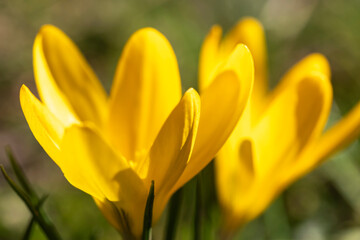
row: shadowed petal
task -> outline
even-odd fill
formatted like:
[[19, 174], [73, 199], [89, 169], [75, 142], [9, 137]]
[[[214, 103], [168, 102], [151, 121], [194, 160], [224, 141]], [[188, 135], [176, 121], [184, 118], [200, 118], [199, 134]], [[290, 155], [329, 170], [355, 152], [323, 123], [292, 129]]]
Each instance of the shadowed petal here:
[[229, 207], [228, 211], [231, 212], [231, 209], [235, 209], [242, 203], [247, 202], [250, 197], [248, 193], [254, 186], [254, 180], [255, 172], [254, 166], [255, 158], [254, 143], [250, 137], [246, 138], [238, 139], [238, 141], [227, 141], [216, 157], [215, 164], [216, 182], [219, 201], [224, 208]]
[[347, 115], [336, 124], [332, 127], [315, 142], [304, 151], [301, 156], [297, 159], [297, 165], [291, 173], [292, 174], [283, 181], [287, 182], [297, 178], [309, 172], [323, 162], [327, 158], [338, 151], [344, 148], [356, 139], [360, 134], [360, 103], [358, 103]]
[[[313, 140], [319, 137], [324, 127], [329, 114], [332, 101], [332, 90], [330, 82], [326, 76], [320, 73], [313, 72], [308, 76], [294, 82], [281, 91], [278, 91], [278, 95], [274, 97], [263, 117], [259, 122], [253, 134], [257, 152], [258, 160], [255, 164], [256, 171], [262, 176], [266, 175], [270, 177], [271, 173], [274, 168], [281, 172], [279, 168], [283, 167], [286, 174], [288, 172], [287, 167], [295, 169], [294, 165], [298, 155], [305, 147], [310, 146]], [[276, 144], [277, 148], [273, 148], [274, 144]]]
[[278, 85], [270, 95], [271, 95], [270, 99], [278, 94], [279, 91], [282, 91], [290, 85], [295, 83], [301, 80], [313, 72], [319, 72], [327, 77], [330, 82], [330, 67], [328, 62], [326, 58], [321, 54], [317, 53], [314, 53], [307, 56], [301, 60], [288, 71], [281, 80]]

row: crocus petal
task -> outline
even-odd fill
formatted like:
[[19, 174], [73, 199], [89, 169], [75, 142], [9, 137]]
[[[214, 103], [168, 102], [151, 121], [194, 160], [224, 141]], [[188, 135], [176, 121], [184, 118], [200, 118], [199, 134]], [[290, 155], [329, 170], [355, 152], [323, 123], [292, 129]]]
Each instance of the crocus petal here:
[[328, 157], [346, 146], [352, 142], [357, 139], [360, 134], [360, 103], [358, 103], [346, 116], [330, 129], [321, 137], [316, 145], [316, 149], [314, 155], [320, 160], [326, 159]]
[[35, 97], [25, 85], [23, 85], [20, 90], [20, 101], [22, 109], [31, 131], [37, 140], [50, 157], [57, 163], [59, 162], [59, 154], [60, 152], [59, 147], [62, 137], [64, 133], [64, 127], [62, 123]]
[[219, 69], [219, 73], [213, 82], [205, 91], [201, 93], [201, 114], [200, 123], [194, 150], [188, 165], [176, 185], [174, 190], [181, 186], [202, 170], [212, 159], [222, 146], [233, 130], [239, 119], [246, 105], [252, 87], [253, 79], [253, 61], [249, 50], [245, 45], [239, 44], [234, 50], [225, 63]]
[[[254, 147], [254, 143], [250, 137], [244, 138], [233, 141], [227, 141], [216, 157], [215, 164], [216, 181], [219, 201], [223, 207], [230, 209], [236, 209], [241, 202], [248, 202], [244, 199], [249, 197], [247, 193], [253, 186], [254, 180], [254, 165], [255, 159], [253, 147]], [[235, 139], [237, 136], [232, 135]]]
[[301, 60], [288, 71], [281, 80], [278, 86], [274, 90], [271, 94], [272, 97], [277, 95], [279, 91], [281, 91], [289, 85], [293, 84], [297, 81], [301, 80], [305, 77], [313, 72], [319, 72], [326, 76], [330, 81], [330, 67], [328, 62], [326, 58], [322, 54], [314, 53], [307, 56]]
[[165, 192], [169, 191], [169, 186], [173, 185], [174, 183], [181, 174], [189, 159], [194, 145], [200, 118], [200, 97], [194, 89], [189, 89], [164, 124], [159, 133], [150, 151], [149, 158], [148, 174], [146, 179], [150, 186], [151, 179], [155, 181], [157, 187], [154, 193]]
[[[143, 226], [143, 216], [145, 209], [148, 192], [145, 188], [143, 184], [137, 186], [136, 190], [131, 188], [139, 180], [126, 185], [126, 181], [125, 177], [124, 175], [122, 183], [125, 189], [121, 192], [122, 200], [117, 202], [112, 202], [106, 199], [102, 200], [93, 197], [94, 201], [108, 221], [122, 234], [123, 239], [133, 239], [135, 235], [137, 239], [141, 237]], [[135, 180], [130, 177], [127, 181]], [[130, 173], [129, 170], [126, 170], [127, 173]]]
[[132, 235], [129, 227], [129, 223], [125, 216], [117, 209], [117, 207], [114, 203], [107, 200], [106, 199], [102, 201], [98, 199], [94, 198], [93, 198], [96, 204], [104, 216], [112, 226], [113, 226], [122, 234], [123, 238], [127, 239], [127, 236], [130, 240]]
[[[111, 202], [107, 200], [102, 201], [98, 199], [94, 198], [96, 204], [103, 214], [108, 221], [121, 233], [122, 239], [135, 239], [140, 239], [142, 233], [143, 223], [143, 216], [146, 202], [147, 195], [145, 195], [140, 198], [131, 201], [125, 202], [126, 201], [118, 202]], [[130, 204], [134, 207], [130, 208], [124, 208], [128, 204]]]
[[126, 45], [123, 52], [118, 65], [111, 93], [110, 102], [109, 133], [111, 140], [127, 159], [136, 162], [137, 155], [142, 152], [147, 153], [160, 129], [163, 124], [170, 113], [181, 99], [181, 85], [176, 58], [169, 42], [161, 33], [154, 29], [146, 28], [138, 31], [132, 36]]
[[[222, 198], [232, 204], [229, 212], [228, 227], [232, 229], [253, 219], [260, 214], [283, 189], [295, 179], [288, 176], [293, 177], [299, 165], [298, 155], [302, 153], [303, 150], [308, 148], [319, 136], [326, 122], [329, 113], [332, 100], [332, 91], [330, 82], [326, 76], [320, 73], [313, 73], [301, 80], [296, 81], [285, 89], [273, 100], [251, 136], [253, 138], [242, 139], [239, 146], [239, 155], [235, 164], [240, 165], [238, 174], [243, 174], [233, 180], [238, 180], [236, 189], [236, 194], [229, 192], [225, 193], [227, 198]], [[253, 161], [253, 165], [249, 165], [249, 159]], [[230, 168], [227, 168], [228, 174], [232, 173]], [[277, 148], [272, 147], [275, 143]], [[235, 200], [231, 199], [232, 194]]]
[[170, 191], [183, 172], [189, 160], [194, 146], [200, 118], [200, 97], [194, 89], [189, 89], [164, 124], [151, 148], [149, 156], [149, 161], [148, 174], [146, 178], [147, 185], [150, 186], [151, 180], [154, 180], [155, 186], [155, 195], [156, 197], [154, 211], [154, 219], [159, 218], [168, 200], [171, 195]]
[[37, 86], [41, 99], [54, 115], [67, 125], [70, 125], [78, 120], [83, 121], [90, 121], [99, 126], [103, 125], [107, 112], [107, 97], [105, 92], [94, 73], [80, 52], [74, 44], [62, 31], [51, 25], [44, 25], [41, 29], [36, 38], [34, 44], [33, 52], [35, 77]]
[[[270, 176], [274, 168], [278, 169], [283, 166], [285, 172], [287, 168], [293, 168], [294, 160], [299, 153], [316, 138], [319, 137], [328, 117], [332, 100], [332, 90], [330, 82], [326, 76], [320, 73], [313, 73], [306, 77], [296, 81], [291, 85], [279, 92], [274, 98], [254, 131], [253, 136], [255, 143], [255, 150], [258, 157], [258, 162], [255, 162], [255, 168], [260, 177]], [[272, 146], [276, 144], [276, 149]]]
[[[148, 188], [152, 179], [155, 183], [155, 203], [153, 215], [153, 220], [156, 221], [160, 216], [170, 196], [169, 191], [185, 168], [191, 154], [194, 144], [200, 116], [200, 98], [195, 90], [189, 89], [180, 102], [175, 108], [166, 121], [160, 131], [150, 151], [149, 156], [143, 163], [145, 165], [139, 167], [138, 171], [147, 174], [145, 182]], [[95, 200], [97, 204], [110, 222], [125, 235], [127, 230], [125, 226], [126, 221], [132, 228], [132, 234], [137, 235], [141, 234], [143, 213], [145, 205], [145, 200], [143, 203], [135, 202], [147, 198], [146, 197], [130, 199], [132, 201], [124, 201], [117, 203], [110, 203], [106, 201]], [[119, 209], [125, 209], [128, 217], [124, 217], [122, 212], [119, 212]], [[133, 207], [127, 207], [122, 205], [131, 202]], [[125, 197], [128, 194], [124, 192]]]
[[221, 45], [221, 50], [222, 54], [229, 54], [236, 45], [240, 43], [245, 44], [249, 48], [253, 58], [254, 62], [255, 72], [254, 81], [254, 85], [252, 93], [252, 103], [258, 105], [265, 95], [268, 87], [267, 78], [266, 44], [264, 30], [261, 23], [254, 18], [248, 17], [239, 21], [235, 27], [226, 35]]
[[209, 33], [204, 40], [201, 49], [199, 59], [199, 86], [200, 92], [204, 91], [211, 83], [213, 80], [213, 76], [215, 73], [216, 67], [219, 62], [219, 48], [220, 42], [222, 35], [222, 30], [220, 26], [216, 25], [211, 28]]
[[95, 131], [93, 127], [74, 125], [66, 129], [61, 146], [61, 152], [62, 156], [61, 160], [58, 164], [68, 181], [74, 186], [91, 195], [100, 200], [108, 199], [110, 201], [120, 201], [126, 198], [133, 200], [141, 196], [143, 187], [142, 181], [137, 175], [129, 166], [126, 160], [114, 152], [102, 137]]
[[289, 172], [288, 176], [284, 177], [283, 181], [284, 185], [305, 174], [313, 169], [319, 165], [324, 160], [333, 154], [342, 149], [348, 145], [356, 139], [360, 134], [360, 103], [358, 103], [345, 117], [332, 127], [323, 135], [303, 152], [296, 161], [296, 166], [293, 171]]
[[213, 26], [203, 43], [200, 54], [199, 69], [199, 81], [200, 91], [203, 91], [212, 81], [218, 64], [232, 52], [236, 45], [240, 43], [244, 44], [249, 48], [254, 60], [255, 72], [254, 88], [253, 89], [252, 98], [256, 100], [256, 105], [263, 98], [267, 90], [266, 46], [264, 30], [260, 22], [254, 18], [248, 17], [239, 21], [237, 25], [226, 35], [223, 41], [221, 41], [222, 31], [221, 27], [217, 25]]

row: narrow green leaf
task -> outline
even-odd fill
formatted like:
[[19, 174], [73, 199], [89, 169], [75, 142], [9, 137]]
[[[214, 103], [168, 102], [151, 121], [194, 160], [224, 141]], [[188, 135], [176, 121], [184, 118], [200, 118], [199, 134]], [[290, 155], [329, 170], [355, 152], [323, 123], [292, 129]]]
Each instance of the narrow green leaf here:
[[29, 223], [23, 236], [22, 240], [28, 240], [30, 239], [32, 230], [34, 225], [35, 225], [35, 221], [34, 217], [32, 217]]
[[[31, 235], [32, 230], [35, 225], [36, 221], [34, 217], [35, 216], [33, 216], [30, 221], [22, 239], [25, 240], [29, 240]], [[49, 195], [46, 195], [42, 197], [38, 202], [36, 206], [36, 209], [39, 210], [40, 210], [40, 209], [46, 200], [48, 196]]]
[[61, 238], [55, 227], [49, 220], [43, 211], [41, 211], [40, 207], [42, 203], [46, 198], [42, 199], [44, 200], [39, 200], [35, 199], [36, 203], [35, 207], [34, 205], [28, 194], [23, 190], [9, 177], [4, 168], [1, 164], [0, 169], [3, 175], [10, 186], [20, 198], [21, 198], [32, 214], [34, 219], [35, 219], [42, 229], [47, 237], [52, 240], [60, 240]]
[[6, 153], [11, 165], [18, 180], [24, 191], [28, 193], [30, 197], [31, 198], [35, 198], [37, 197], [35, 192], [32, 187], [23, 170], [15, 158], [10, 147], [8, 145], [5, 149]]
[[169, 204], [169, 209], [168, 213], [167, 220], [164, 237], [165, 240], [170, 240], [175, 239], [176, 233], [176, 228], [178, 223], [180, 210], [181, 210], [182, 193], [183, 191], [181, 187], [172, 197]]
[[152, 238], [152, 215], [153, 211], [154, 195], [154, 181], [152, 180], [150, 188], [149, 193], [147, 200], [146, 205], [144, 216], [143, 227], [142, 240], [151, 240]]
[[0, 167], [0, 168], [3, 175], [10, 186], [21, 199], [22, 199], [29, 209], [33, 208], [32, 207], [32, 204], [30, 199], [28, 195], [9, 177], [4, 168], [1, 164]]
[[42, 197], [41, 198], [38, 202], [36, 208], [39, 209], [40, 209], [46, 200], [47, 200], [48, 196], [49, 195], [46, 195]]

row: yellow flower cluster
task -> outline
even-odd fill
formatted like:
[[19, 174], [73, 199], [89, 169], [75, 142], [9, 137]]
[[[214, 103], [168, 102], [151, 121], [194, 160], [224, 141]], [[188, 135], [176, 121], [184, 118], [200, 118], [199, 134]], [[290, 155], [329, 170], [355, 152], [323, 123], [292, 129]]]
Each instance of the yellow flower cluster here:
[[259, 22], [252, 18], [246, 18], [240, 21], [223, 39], [220, 26], [214, 26], [204, 41], [200, 56], [199, 78], [201, 89], [205, 90], [212, 80], [214, 74], [222, 59], [226, 58], [237, 43], [242, 43], [249, 47], [253, 57], [255, 66], [254, 85], [249, 102], [241, 118], [232, 134], [218, 154], [215, 163], [216, 182], [219, 200], [225, 215], [225, 229], [230, 232], [258, 216], [271, 202], [279, 193], [291, 183], [317, 166], [330, 155], [343, 148], [357, 138], [360, 134], [360, 103], [344, 118], [334, 126], [324, 133], [323, 130], [328, 119], [332, 103], [332, 88], [330, 80], [330, 68], [328, 62], [324, 56], [317, 53], [308, 55], [286, 73], [274, 90], [269, 91], [266, 64], [266, 48], [263, 28]]
[[251, 220], [262, 212], [275, 196], [289, 184], [312, 169], [328, 156], [357, 138], [360, 132], [360, 104], [347, 116], [327, 132], [322, 133], [332, 104], [332, 94], [328, 61], [320, 54], [309, 55], [289, 71], [273, 91], [268, 92], [267, 82], [265, 38], [262, 27], [256, 20], [249, 18], [241, 21], [222, 39], [220, 26], [215, 26], [206, 37], [200, 54], [199, 75], [200, 95], [193, 89], [188, 89], [182, 97], [181, 84], [177, 61], [171, 45], [161, 33], [151, 28], [144, 28], [134, 33], [125, 46], [118, 64], [109, 96], [87, 62], [73, 42], [60, 30], [50, 25], [43, 26], [35, 39], [33, 50], [34, 73], [40, 100], [35, 97], [26, 86], [22, 86], [20, 93], [21, 106], [30, 128], [38, 142], [61, 169], [68, 181], [74, 186], [91, 195], [107, 220], [127, 238], [139, 238], [142, 231], [142, 218], [151, 181], [155, 181], [154, 222], [158, 220], [172, 194], [202, 170], [218, 152], [216, 166], [216, 179], [218, 195], [225, 215], [227, 229], [232, 230]]
[[150, 184], [153, 179], [155, 183], [154, 222], [159, 218], [171, 195], [199, 172], [208, 164], [224, 143], [232, 131], [244, 109], [253, 84], [253, 64], [250, 52], [244, 45], [240, 45], [226, 58], [215, 77], [213, 84], [199, 95], [194, 89], [190, 89], [182, 96], [181, 85], [176, 57], [167, 39], [159, 32], [150, 28], [141, 29], [132, 36], [126, 45], [119, 61], [110, 95], [106, 94], [98, 79], [72, 41], [62, 32], [53, 26], [46, 25], [41, 29], [35, 40], [33, 51], [35, 79], [41, 102], [24, 85], [20, 92], [21, 105], [31, 130], [38, 141], [49, 155], [61, 169], [68, 181], [74, 186], [91, 195], [108, 220], [124, 235], [139, 237], [142, 231], [142, 220]]

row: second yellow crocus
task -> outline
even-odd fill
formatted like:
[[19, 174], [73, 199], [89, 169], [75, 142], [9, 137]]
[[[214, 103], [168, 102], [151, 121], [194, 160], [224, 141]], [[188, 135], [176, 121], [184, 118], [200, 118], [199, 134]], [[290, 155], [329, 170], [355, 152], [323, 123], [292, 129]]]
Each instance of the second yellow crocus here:
[[242, 20], [223, 38], [220, 26], [214, 26], [204, 41], [200, 57], [199, 78], [200, 90], [205, 92], [218, 70], [219, 64], [232, 50], [239, 43], [243, 43], [248, 46], [254, 58], [255, 74], [253, 93], [242, 117], [238, 123], [236, 128], [224, 146], [220, 151], [215, 162], [215, 169], [218, 198], [224, 211], [225, 221], [224, 227], [228, 231], [232, 231], [253, 219], [263, 212], [275, 197], [291, 183], [317, 166], [330, 155], [343, 148], [356, 139], [360, 133], [360, 103], [350, 113], [334, 126], [324, 133], [323, 131], [328, 118], [332, 102], [332, 88], [330, 80], [330, 69], [326, 58], [320, 54], [311, 54], [300, 61], [287, 73], [273, 91], [269, 91], [267, 86], [266, 51], [264, 32], [260, 23], [251, 17]]
[[22, 86], [20, 93], [21, 107], [32, 132], [39, 143], [60, 168], [69, 182], [74, 186], [91, 195], [105, 216], [123, 235], [127, 239], [141, 237], [144, 209], [151, 181], [155, 181], [155, 198], [153, 212], [154, 222], [158, 219], [172, 194], [193, 177], [207, 165], [231, 133], [244, 109], [252, 87], [253, 79], [253, 64], [250, 52], [244, 45], [238, 45], [223, 62], [210, 87], [199, 96], [195, 90], [190, 89], [182, 96], [180, 77], [176, 58], [169, 42], [160, 32], [151, 28], [142, 29], [134, 33], [126, 45], [119, 61], [110, 95], [108, 96], [91, 68], [76, 46], [62, 31], [51, 25], [45, 25], [36, 37], [33, 49], [34, 75], [41, 102], [36, 98], [26, 86]]

